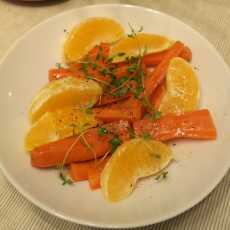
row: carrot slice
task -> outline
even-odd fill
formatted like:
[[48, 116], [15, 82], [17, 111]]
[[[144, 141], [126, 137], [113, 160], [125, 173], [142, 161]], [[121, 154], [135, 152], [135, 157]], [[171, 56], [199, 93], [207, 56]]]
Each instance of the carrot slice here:
[[[168, 50], [159, 52], [155, 53], [152, 53], [146, 54], [143, 58], [142, 62], [148, 67], [154, 67], [158, 65], [164, 58], [168, 51]], [[192, 53], [190, 48], [188, 47], [184, 47], [184, 48], [179, 56], [187, 61], [191, 61], [192, 57]]]
[[141, 119], [142, 113], [142, 108], [141, 104], [137, 99], [133, 98], [129, 98], [129, 99], [122, 101], [119, 102], [111, 105], [98, 108], [94, 108], [93, 111], [96, 118], [104, 122], [110, 122], [120, 120], [126, 120], [130, 122]]
[[101, 157], [110, 150], [111, 146], [109, 142], [112, 139], [113, 135], [108, 133], [107, 135], [100, 136], [97, 128], [92, 128], [87, 131], [84, 135], [84, 139], [86, 140], [88, 144], [91, 148], [88, 147], [85, 142], [81, 138], [75, 137], [68, 138], [50, 143], [44, 145], [34, 149], [31, 153], [31, 163], [33, 167], [44, 168], [55, 166], [62, 164], [67, 153], [68, 154], [64, 163], [67, 164], [74, 162], [78, 162], [90, 160]]
[[93, 169], [97, 170], [100, 167], [104, 166], [107, 161], [109, 160], [110, 156], [106, 156], [108, 157], [98, 159], [97, 161], [93, 160], [85, 162], [73, 163], [70, 164], [70, 170], [69, 168], [70, 175], [73, 181], [79, 181], [88, 180], [89, 176], [88, 177], [89, 170]]
[[146, 119], [138, 121], [136, 121], [133, 125], [136, 136], [142, 136], [146, 133], [150, 134], [153, 139], [163, 141], [179, 138], [203, 139], [216, 139], [217, 134], [216, 133], [216, 129], [213, 122], [210, 112], [206, 109], [201, 110], [183, 113], [184, 114], [170, 114], [163, 117], [155, 121], [151, 121]]
[[69, 76], [80, 78], [81, 76], [81, 74], [79, 72], [73, 71], [70, 69], [62, 68], [58, 68], [60, 69], [50, 69], [49, 72], [49, 81], [51, 81], [59, 79], [66, 77], [70, 77]]
[[89, 185], [91, 189], [91, 190], [95, 190], [100, 188], [101, 187], [100, 182], [100, 177], [103, 170], [106, 164], [110, 158], [110, 156], [104, 159], [104, 160], [100, 162], [98, 166], [90, 168], [88, 171], [88, 179]]
[[171, 59], [180, 55], [184, 48], [184, 44], [178, 41], [177, 40], [167, 52], [164, 57], [160, 63], [155, 69], [152, 75], [148, 78], [147, 77], [144, 84], [145, 86], [145, 91], [147, 96], [151, 96], [157, 87], [157, 86], [161, 84], [165, 78], [166, 73]]

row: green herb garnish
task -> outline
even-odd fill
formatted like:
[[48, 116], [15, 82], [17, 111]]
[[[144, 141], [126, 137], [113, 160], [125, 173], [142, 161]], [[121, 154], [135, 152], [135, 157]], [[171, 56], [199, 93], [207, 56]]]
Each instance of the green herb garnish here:
[[97, 64], [96, 63], [92, 63], [92, 68], [94, 71], [97, 67]]
[[138, 65], [137, 64], [133, 64], [133, 65], [128, 67], [127, 70], [129, 73], [133, 73], [137, 71], [138, 69]]
[[60, 63], [56, 63], [55, 65], [58, 69], [62, 68], [62, 64]]
[[111, 145], [111, 152], [114, 152], [117, 148], [120, 144], [121, 146], [121, 139], [120, 141], [119, 137], [116, 137], [112, 138], [109, 142]]
[[73, 182], [70, 178], [66, 177], [68, 176], [66, 175], [62, 172], [61, 173], [60, 171], [59, 176], [62, 181], [62, 185], [69, 185], [73, 184]]
[[98, 130], [98, 132], [99, 136], [103, 136], [107, 134], [108, 132], [108, 130], [107, 129], [103, 127], [99, 127]]
[[168, 171], [164, 171], [160, 173], [155, 179], [155, 180], [160, 181], [161, 181], [167, 178], [168, 174]]
[[125, 95], [129, 92], [129, 87], [124, 87], [117, 89], [116, 92], [110, 94], [113, 96], [117, 97], [121, 97]]

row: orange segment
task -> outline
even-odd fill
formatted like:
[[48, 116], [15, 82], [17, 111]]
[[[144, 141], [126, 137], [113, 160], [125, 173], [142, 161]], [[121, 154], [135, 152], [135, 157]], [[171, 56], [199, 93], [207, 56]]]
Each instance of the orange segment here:
[[172, 113], [178, 113], [195, 110], [197, 108], [199, 99], [199, 83], [196, 74], [193, 70], [190, 64], [181, 58], [178, 57], [171, 60], [167, 73], [166, 81], [166, 85], [167, 91], [161, 102], [159, 109], [163, 114]]
[[113, 202], [121, 200], [125, 198], [130, 195], [134, 188], [136, 183], [139, 178], [146, 177], [157, 173], [161, 170], [167, 166], [172, 158], [172, 152], [168, 146], [160, 142], [152, 140], [145, 140], [141, 138], [137, 138], [123, 143], [113, 154], [111, 158], [105, 167], [102, 173], [101, 178], [101, 184], [103, 193], [107, 200]]
[[39, 119], [45, 112], [49, 112], [65, 106], [85, 106], [89, 104], [93, 104], [96, 103], [99, 97], [102, 93], [102, 89], [98, 83], [92, 80], [81, 79], [70, 77], [60, 79], [56, 80], [49, 83], [41, 89], [33, 99], [29, 109], [29, 117], [32, 124]]
[[[119, 61], [123, 61], [126, 57], [135, 56], [139, 55], [141, 51], [141, 55], [146, 49], [147, 53], [158, 52], [168, 49], [174, 42], [168, 38], [160, 35], [151, 34], [143, 33], [139, 33], [133, 38], [129, 37], [125, 37], [120, 40], [111, 47], [110, 55], [112, 56], [116, 56], [114, 59], [115, 62]], [[115, 55], [120, 53], [124, 53], [127, 55], [121, 56], [117, 56]]]
[[64, 58], [67, 63], [76, 62], [80, 58], [87, 54], [90, 49], [96, 45], [100, 44], [101, 42], [110, 43], [118, 40], [124, 36], [124, 31], [120, 24], [112, 19], [100, 17], [96, 17], [94, 18], [90, 18], [86, 20], [79, 25], [73, 28], [70, 34], [66, 40], [64, 46]]
[[92, 114], [90, 114], [83, 110], [73, 107], [65, 107], [52, 112], [47, 112], [36, 122], [32, 125], [25, 138], [25, 147], [27, 151], [31, 151], [35, 148], [47, 143], [59, 140], [68, 137], [78, 134], [84, 130], [93, 127], [95, 127], [98, 123]]

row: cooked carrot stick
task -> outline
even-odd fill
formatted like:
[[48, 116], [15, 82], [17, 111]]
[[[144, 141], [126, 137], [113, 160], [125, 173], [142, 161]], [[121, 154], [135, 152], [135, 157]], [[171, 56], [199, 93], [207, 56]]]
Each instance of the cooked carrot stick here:
[[106, 164], [110, 158], [111, 157], [107, 157], [106, 159], [101, 162], [98, 166], [90, 168], [88, 171], [88, 179], [89, 185], [91, 189], [91, 190], [95, 190], [101, 187], [100, 182], [100, 180], [101, 174]]
[[105, 165], [105, 163], [109, 160], [110, 156], [108, 156], [104, 158], [100, 158], [95, 161], [96, 160], [92, 160], [85, 162], [71, 163], [70, 166], [70, 171], [69, 169], [70, 175], [73, 181], [77, 181], [88, 180], [89, 177], [88, 176], [89, 170], [93, 169], [97, 170], [101, 167]]
[[[159, 64], [164, 58], [168, 51], [168, 50], [159, 52], [155, 53], [152, 53], [146, 54], [143, 58], [142, 62], [148, 67], [153, 67]], [[191, 61], [192, 57], [192, 53], [189, 47], [184, 47], [184, 48], [179, 56], [187, 61]]]
[[164, 80], [156, 89], [152, 95], [150, 99], [151, 104], [153, 105], [155, 109], [158, 109], [160, 105], [162, 99], [166, 92], [166, 85]]
[[186, 46], [185, 46], [181, 54], [180, 53], [180, 57], [184, 59], [189, 62], [192, 60], [192, 52], [190, 48]]
[[70, 165], [69, 172], [71, 177], [73, 181], [79, 181], [88, 180], [88, 172], [89, 168], [90, 168], [94, 167], [95, 163], [95, 160], [91, 160], [89, 161], [84, 162], [72, 163]]
[[113, 134], [118, 136], [121, 141], [126, 141], [130, 139], [130, 130], [131, 128], [129, 122], [124, 120], [121, 120], [117, 121], [105, 124], [102, 127], [106, 128], [108, 131], [109, 132]]
[[178, 41], [177, 40], [167, 52], [166, 54], [160, 63], [155, 69], [152, 75], [148, 78], [146, 78], [144, 85], [145, 85], [145, 89], [146, 95], [150, 97], [153, 93], [159, 84], [161, 84], [165, 78], [166, 73], [171, 59], [180, 55], [184, 47], [183, 43], [182, 43]]
[[79, 72], [73, 71], [70, 69], [62, 68], [58, 68], [60, 69], [50, 69], [49, 72], [49, 81], [51, 81], [66, 77], [69, 77], [70, 76], [79, 78], [82, 77], [79, 71], [77, 71]]
[[[90, 147], [90, 149], [86, 144], [81, 138], [77, 137], [72, 137], [46, 144], [35, 149], [31, 153], [31, 162], [32, 166], [40, 168], [46, 168], [63, 164], [63, 163], [68, 164], [74, 162], [78, 162], [90, 160], [103, 156], [111, 147], [109, 142], [114, 135], [108, 133], [108, 134], [101, 136], [98, 132], [98, 128], [91, 128], [84, 134], [84, 138], [87, 142]], [[65, 156], [66, 159], [64, 163]]]
[[216, 129], [209, 111], [206, 109], [202, 110], [194, 111], [184, 113], [179, 115], [175, 114], [170, 114], [163, 117], [155, 121], [151, 121], [146, 119], [137, 121], [133, 124], [134, 129], [137, 136], [141, 136], [146, 133], [150, 134], [153, 138], [157, 140], [164, 141], [179, 138], [203, 139], [216, 139]]
[[103, 61], [102, 59], [108, 58], [110, 50], [110, 45], [107, 43], [102, 43], [99, 45], [97, 45], [92, 48], [89, 52], [87, 56], [87, 59], [90, 59], [92, 61]]
[[141, 103], [137, 100], [133, 98], [129, 98], [129, 99], [121, 101], [111, 105], [98, 108], [94, 108], [93, 111], [96, 118], [104, 122], [108, 122], [122, 120], [126, 120], [131, 122], [141, 119], [142, 113], [142, 108]]

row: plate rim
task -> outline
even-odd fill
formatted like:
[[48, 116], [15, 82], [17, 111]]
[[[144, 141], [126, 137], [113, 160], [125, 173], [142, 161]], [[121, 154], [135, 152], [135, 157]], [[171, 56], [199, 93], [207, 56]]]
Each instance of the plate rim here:
[[[220, 171], [219, 174], [213, 182], [213, 183], [208, 186], [198, 198], [194, 199], [179, 209], [171, 213], [171, 215], [165, 215], [155, 221], [148, 220], [139, 222], [134, 224], [130, 223], [116, 224], [105, 224], [97, 222], [92, 222], [87, 220], [75, 218], [61, 213], [56, 211], [51, 207], [42, 203], [42, 202], [35, 198], [25, 189], [9, 174], [7, 170], [4, 166], [0, 160], [0, 168], [3, 174], [10, 184], [25, 198], [34, 205], [46, 212], [52, 215], [61, 219], [69, 222], [86, 226], [101, 228], [114, 228], [112, 229], [129, 228], [142, 227], [157, 224], [169, 220], [182, 214], [190, 210], [197, 205], [202, 201], [207, 198], [220, 183], [228, 172], [230, 168], [230, 161], [228, 166]], [[206, 43], [209, 49], [214, 53], [228, 73], [230, 74], [230, 69], [228, 65], [222, 56], [208, 39], [197, 31], [191, 26], [185, 23], [178, 18], [162, 11], [151, 8], [138, 5], [115, 3], [110, 4], [107, 3], [103, 4], [99, 4], [87, 5], [66, 10], [53, 15], [43, 20], [37, 24], [33, 26], [27, 31], [18, 37], [14, 42], [8, 49], [0, 60], [0, 68], [4, 62], [21, 41], [25, 38], [36, 29], [50, 21], [63, 15], [68, 14], [75, 11], [80, 11], [86, 8], [111, 7], [115, 7], [134, 8], [146, 11], [168, 17], [179, 23], [194, 33], [202, 40]]]

